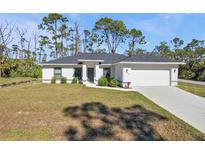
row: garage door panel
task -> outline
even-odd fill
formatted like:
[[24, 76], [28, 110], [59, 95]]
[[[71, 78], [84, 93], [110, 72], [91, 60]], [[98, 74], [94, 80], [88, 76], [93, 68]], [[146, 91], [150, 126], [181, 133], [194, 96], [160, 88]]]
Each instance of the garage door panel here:
[[131, 77], [132, 77], [131, 81], [131, 85], [134, 86], [165, 86], [170, 85], [170, 74], [169, 70], [131, 70]]

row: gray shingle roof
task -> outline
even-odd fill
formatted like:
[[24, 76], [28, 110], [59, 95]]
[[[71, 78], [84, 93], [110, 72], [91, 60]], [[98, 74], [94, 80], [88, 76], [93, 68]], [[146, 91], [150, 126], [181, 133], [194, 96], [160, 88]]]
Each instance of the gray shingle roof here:
[[69, 56], [46, 62], [45, 64], [77, 64], [80, 62], [77, 60], [81, 59], [86, 60], [103, 60], [102, 64], [113, 64], [119, 62], [177, 62], [164, 57], [148, 54], [143, 54], [129, 57], [122, 54], [101, 53], [80, 53], [78, 54], [71, 56]]
[[125, 58], [126, 58], [126, 56], [121, 54], [102, 53], [81, 53], [71, 56], [66, 57], [57, 59], [56, 60], [52, 60], [45, 63], [48, 64], [77, 64], [79, 62], [78, 59], [91, 60], [105, 60], [101, 63], [104, 64], [112, 64], [117, 62]]
[[171, 60], [165, 57], [159, 56], [148, 54], [140, 54], [142, 55], [131, 56], [126, 58], [120, 61], [123, 62], [177, 62], [172, 60]]

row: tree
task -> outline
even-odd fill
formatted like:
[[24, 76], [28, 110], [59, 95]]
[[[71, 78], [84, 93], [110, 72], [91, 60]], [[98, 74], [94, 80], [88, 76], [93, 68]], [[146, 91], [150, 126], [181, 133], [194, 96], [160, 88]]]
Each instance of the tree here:
[[130, 30], [129, 33], [128, 38], [130, 39], [129, 42], [129, 48], [130, 49], [126, 50], [127, 55], [130, 56], [141, 54], [144, 54], [145, 52], [145, 50], [140, 48], [135, 48], [136, 46], [136, 44], [143, 45], [141, 44], [146, 44], [145, 37], [146, 36], [143, 36], [141, 31], [134, 28]]
[[175, 51], [179, 49], [184, 43], [184, 41], [177, 37], [176, 37], [172, 39], [171, 42], [174, 47], [174, 49]]
[[184, 49], [187, 50], [192, 50], [192, 51], [196, 49], [197, 48], [204, 47], [204, 40], [200, 40], [192, 39], [192, 41], [185, 46]]
[[12, 34], [14, 26], [11, 26], [7, 21], [3, 24], [0, 24], [0, 56], [5, 54], [9, 54], [7, 52], [8, 46], [13, 40]]
[[28, 32], [28, 30], [26, 29], [21, 29], [17, 27], [16, 30], [19, 37], [19, 39], [18, 43], [20, 44], [19, 47], [20, 47], [19, 50], [21, 60], [23, 58], [28, 58], [28, 59], [32, 57], [31, 44], [31, 38], [26, 37], [26, 36]]
[[[44, 17], [42, 22], [39, 26], [38, 24], [38, 28], [42, 30], [46, 30], [50, 35], [47, 35], [48, 38], [49, 36], [49, 49], [53, 50], [52, 51], [51, 56], [53, 56], [53, 58], [57, 58], [62, 56], [63, 50], [64, 49], [63, 42], [65, 34], [65, 30], [66, 31], [68, 27], [65, 25], [68, 23], [68, 19], [62, 15], [57, 13], [51, 13], [46, 17]], [[61, 39], [61, 42], [59, 46], [59, 43], [59, 39]]]
[[84, 32], [83, 46], [83, 50], [85, 54], [89, 48], [90, 35], [91, 35], [90, 31], [85, 29], [83, 32]]
[[80, 41], [79, 28], [77, 23], [75, 23], [75, 54], [78, 54], [80, 51]]
[[32, 54], [33, 56], [36, 60], [38, 63], [37, 55], [38, 57], [39, 43], [39, 34], [38, 36], [37, 32], [33, 32], [32, 35], [33, 43], [32, 41], [33, 45], [33, 50]]
[[101, 49], [99, 48], [95, 50], [91, 53], [98, 53], [102, 54], [103, 53], [107, 53], [106, 50], [107, 49]]
[[153, 54], [159, 55], [165, 57], [170, 58], [168, 59], [173, 59], [174, 55], [172, 51], [171, 51], [169, 46], [167, 42], [163, 41], [159, 43], [161, 44], [156, 46], [155, 47], [153, 51]]
[[60, 36], [59, 34], [60, 39], [60, 43], [59, 45], [60, 51], [60, 53], [59, 53], [61, 57], [67, 56], [68, 49], [67, 40], [68, 42], [69, 32], [68, 27], [66, 22], [62, 23], [61, 27], [59, 28]]
[[184, 41], [178, 38], [174, 38], [171, 42], [174, 47], [174, 56], [175, 60], [186, 62], [186, 65], [180, 65], [179, 68], [179, 77], [187, 79], [204, 80], [205, 80], [205, 54], [204, 41], [202, 40], [198, 40], [194, 39], [184, 47], [182, 48]]
[[11, 63], [12, 62], [10, 62], [8, 57], [3, 55], [0, 55], [0, 77], [5, 76], [5, 73], [8, 69], [9, 70]]
[[102, 51], [103, 50], [104, 50], [103, 48], [102, 50], [100, 49], [99, 48], [102, 43], [102, 40], [94, 30], [93, 31], [85, 30], [84, 31], [84, 37], [83, 42], [84, 52], [88, 52], [86, 51], [92, 52], [96, 52], [94, 48], [95, 48], [95, 47]]
[[[44, 62], [46, 60], [45, 57], [46, 52], [45, 54], [45, 48], [50, 44], [49, 39], [47, 36], [40, 35], [39, 46], [38, 59], [38, 63], [41, 63], [43, 60], [44, 58]], [[43, 59], [41, 58], [44, 57]]]
[[129, 38], [131, 39], [129, 44], [130, 48], [130, 50], [134, 50], [137, 43], [141, 45], [144, 44], [146, 44], [145, 37], [146, 36], [143, 36], [141, 31], [134, 28], [135, 29], [131, 29], [129, 32]]
[[19, 46], [15, 44], [13, 44], [12, 47], [12, 49], [14, 53], [16, 60], [18, 57]]
[[100, 19], [95, 23], [95, 27], [94, 30], [99, 33], [99, 35], [102, 39], [105, 44], [107, 45], [108, 51], [114, 54], [115, 52], [116, 54], [116, 49], [118, 48], [119, 44], [125, 41], [128, 31], [125, 24], [120, 20], [114, 20], [110, 18], [105, 17]]
[[201, 60], [204, 59], [205, 55], [204, 41], [202, 40], [191, 39], [193, 40], [184, 47], [184, 48], [186, 55], [187, 56], [188, 56], [187, 60], [190, 60], [196, 62]]
[[68, 50], [72, 51], [71, 52], [71, 54], [72, 56], [75, 52], [75, 38], [74, 33], [75, 31], [73, 27], [72, 26], [69, 30], [69, 33], [70, 37], [66, 40], [70, 42], [70, 44], [68, 44]]
[[132, 56], [144, 54], [146, 53], [146, 50], [140, 48], [136, 48], [138, 49], [128, 50], [127, 49], [126, 53], [128, 56]]

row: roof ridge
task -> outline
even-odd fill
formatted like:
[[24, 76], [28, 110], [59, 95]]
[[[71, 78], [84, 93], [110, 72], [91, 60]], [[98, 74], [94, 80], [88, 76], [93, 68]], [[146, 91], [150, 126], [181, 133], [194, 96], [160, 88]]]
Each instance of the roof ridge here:
[[130, 57], [131, 56], [126, 56], [126, 57], [116, 62], [117, 63], [126, 59]]
[[152, 62], [150, 61], [155, 62], [177, 62], [177, 61], [167, 57], [159, 55], [143, 53], [144, 54], [136, 54], [138, 55], [129, 56], [117, 62], [123, 61], [127, 61], [125, 60], [130, 61], [147, 61]]
[[118, 53], [91, 53], [87, 52], [83, 53], [81, 52], [73, 55], [82, 54], [104, 54], [117, 55], [123, 55], [126, 56], [124, 54]]

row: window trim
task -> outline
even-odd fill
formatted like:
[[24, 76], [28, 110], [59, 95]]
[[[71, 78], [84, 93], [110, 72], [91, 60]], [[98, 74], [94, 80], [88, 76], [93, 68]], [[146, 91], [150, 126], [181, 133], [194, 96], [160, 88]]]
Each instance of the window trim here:
[[[62, 78], [62, 68], [60, 67], [55, 67], [54, 70], [54, 77], [58, 80]], [[60, 70], [60, 73], [56, 73], [55, 70], [58, 70], [56, 69]], [[60, 77], [56, 77], [56, 75], [58, 76]]]
[[111, 76], [111, 68], [109, 67], [104, 67], [103, 70], [103, 76], [107, 76], [107, 74], [104, 74], [104, 70], [107, 70], [105, 69], [109, 70], [109, 79]]

